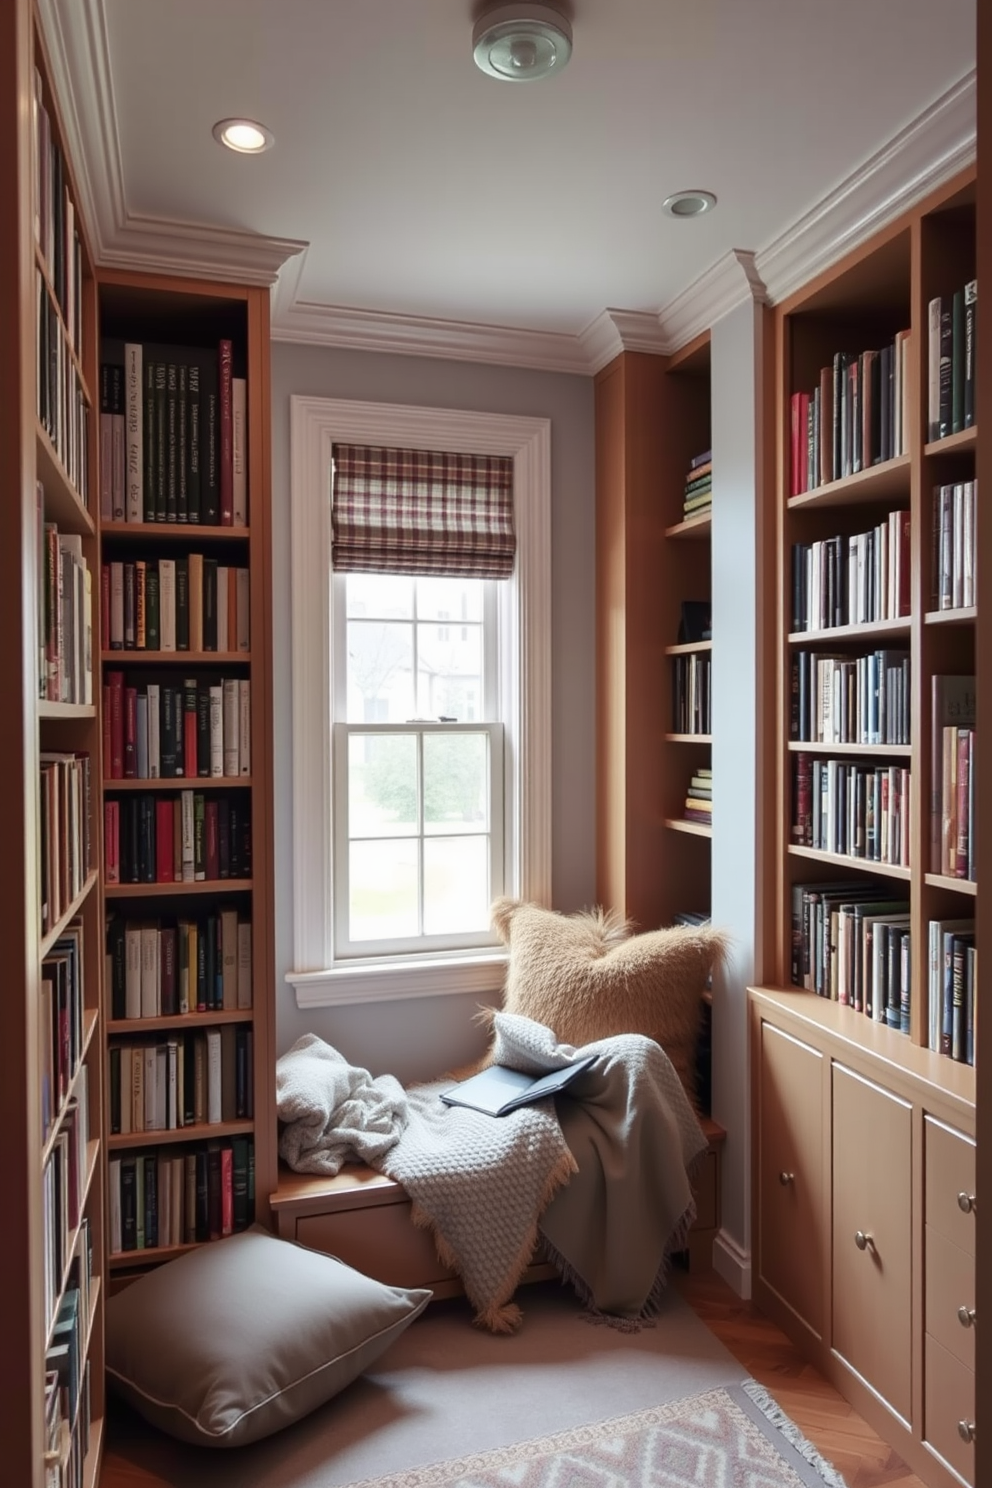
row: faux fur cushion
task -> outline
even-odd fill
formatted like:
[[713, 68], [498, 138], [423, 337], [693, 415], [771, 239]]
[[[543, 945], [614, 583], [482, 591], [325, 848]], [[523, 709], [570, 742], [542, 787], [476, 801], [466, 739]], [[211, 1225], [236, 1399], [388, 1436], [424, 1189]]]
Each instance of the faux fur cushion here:
[[636, 934], [617, 913], [599, 908], [567, 916], [517, 899], [499, 898], [490, 907], [493, 927], [510, 952], [502, 1008], [550, 1027], [559, 1041], [577, 1046], [622, 1033], [639, 1033], [655, 1039], [669, 1056], [691, 1098], [695, 1098], [695, 1059], [703, 991], [713, 967], [721, 961], [729, 942], [725, 932], [709, 927], [672, 927]]

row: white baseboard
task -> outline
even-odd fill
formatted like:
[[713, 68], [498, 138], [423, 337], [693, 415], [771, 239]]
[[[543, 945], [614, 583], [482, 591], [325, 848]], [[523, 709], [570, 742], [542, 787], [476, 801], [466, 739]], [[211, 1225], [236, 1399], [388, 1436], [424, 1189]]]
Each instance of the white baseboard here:
[[714, 1241], [712, 1261], [714, 1269], [743, 1300], [751, 1300], [751, 1259], [750, 1252], [742, 1248], [725, 1230], [721, 1230]]

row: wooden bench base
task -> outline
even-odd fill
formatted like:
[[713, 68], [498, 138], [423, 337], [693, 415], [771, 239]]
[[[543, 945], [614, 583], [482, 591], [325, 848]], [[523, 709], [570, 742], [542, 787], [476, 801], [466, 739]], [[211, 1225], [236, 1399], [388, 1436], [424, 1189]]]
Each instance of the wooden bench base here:
[[[458, 1275], [438, 1262], [431, 1234], [411, 1223], [411, 1201], [400, 1184], [366, 1166], [349, 1164], [334, 1178], [312, 1177], [282, 1170], [277, 1190], [270, 1199], [279, 1235], [340, 1259], [360, 1271], [390, 1285], [430, 1288], [437, 1299], [457, 1295], [463, 1290]], [[710, 1144], [699, 1166], [694, 1187], [698, 1212], [687, 1245], [690, 1272], [708, 1270], [711, 1264], [712, 1244], [719, 1226], [719, 1163], [725, 1132], [707, 1118], [702, 1123]], [[557, 1274], [548, 1263], [536, 1263], [525, 1272], [524, 1281], [544, 1279]]]

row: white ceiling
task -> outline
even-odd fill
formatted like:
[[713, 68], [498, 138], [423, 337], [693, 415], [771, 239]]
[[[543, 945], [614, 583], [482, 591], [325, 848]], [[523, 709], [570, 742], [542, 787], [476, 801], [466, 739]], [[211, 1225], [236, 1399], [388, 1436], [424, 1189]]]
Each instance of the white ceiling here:
[[[78, 149], [98, 258], [146, 267], [178, 260], [193, 271], [278, 280], [273, 333], [292, 338], [483, 356], [581, 369], [601, 360], [613, 337], [673, 343], [694, 328], [679, 296], [702, 275], [717, 303], [746, 285], [730, 251], [748, 249], [773, 296], [876, 219], [974, 153], [975, 0], [613, 0], [575, 0], [573, 57], [565, 73], [544, 82], [508, 85], [481, 74], [471, 59], [472, 10], [461, 0], [43, 0], [44, 25]], [[254, 160], [225, 151], [210, 136], [213, 122], [231, 114], [259, 119], [275, 133], [275, 148]], [[660, 208], [669, 191], [705, 186], [719, 197], [715, 212], [696, 221], [674, 222]], [[604, 338], [601, 316], [609, 308], [634, 314], [612, 317]]]

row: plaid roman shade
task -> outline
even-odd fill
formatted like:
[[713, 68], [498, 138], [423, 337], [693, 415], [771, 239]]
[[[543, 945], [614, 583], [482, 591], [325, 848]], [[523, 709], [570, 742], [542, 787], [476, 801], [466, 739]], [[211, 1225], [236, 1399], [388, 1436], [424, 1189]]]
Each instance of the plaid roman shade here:
[[336, 572], [365, 571], [459, 577], [506, 578], [512, 573], [515, 550], [513, 515], [513, 461], [511, 457], [335, 444], [332, 498], [332, 567]]

